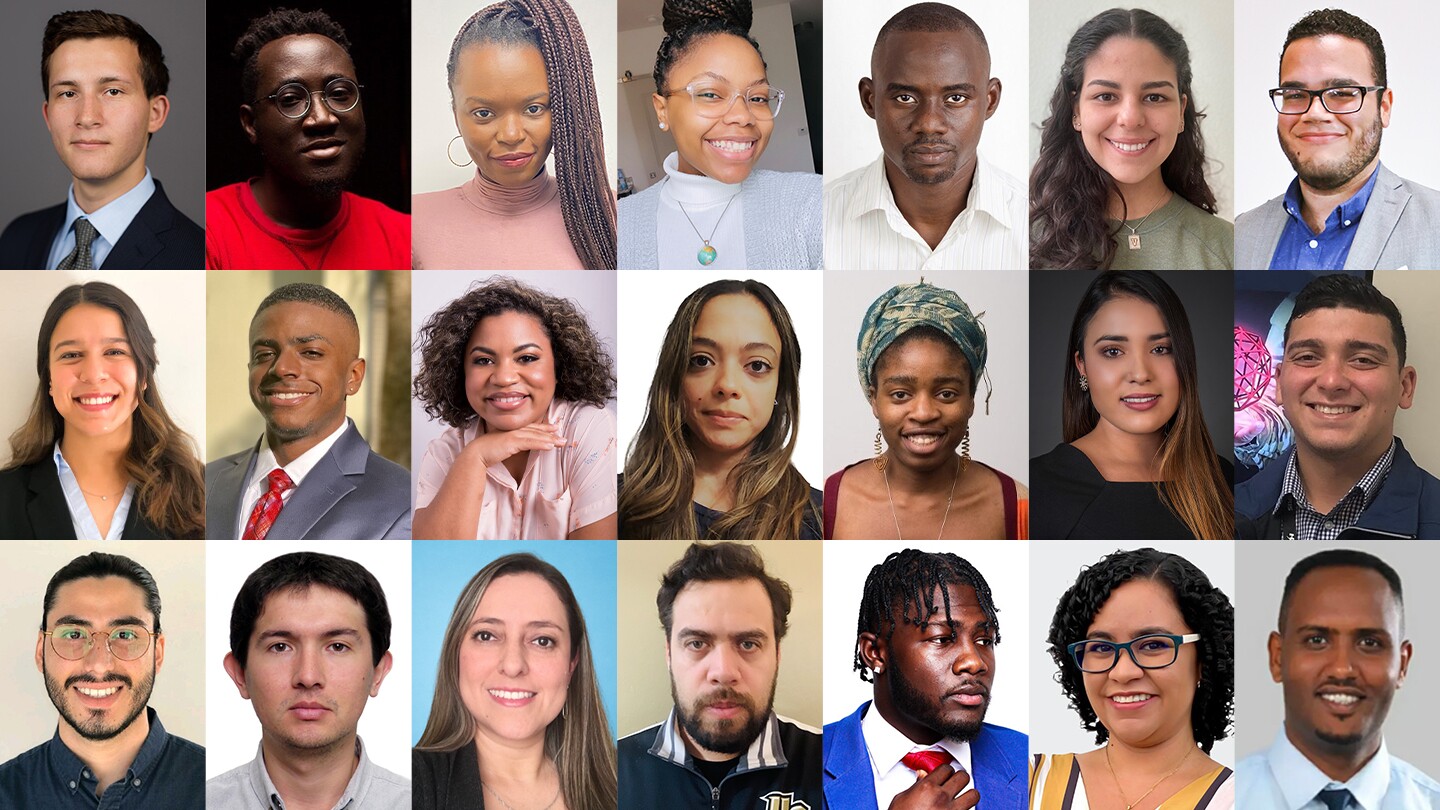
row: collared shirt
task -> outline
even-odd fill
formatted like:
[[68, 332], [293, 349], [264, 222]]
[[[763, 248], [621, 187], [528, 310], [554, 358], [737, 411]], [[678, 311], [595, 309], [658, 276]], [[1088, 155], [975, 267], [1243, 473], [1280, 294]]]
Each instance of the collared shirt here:
[[[772, 711], [768, 717], [765, 729], [753, 740], [747, 750], [737, 763], [733, 773], [737, 774], [762, 768], [785, 767], [788, 763], [781, 741], [778, 716]], [[648, 753], [687, 768], [692, 767], [693, 757], [685, 745], [683, 736], [679, 728], [676, 712], [673, 705], [669, 716], [656, 735], [655, 740]]]
[[53, 456], [62, 490], [64, 494], [77, 540], [118, 540], [122, 538], [124, 529], [133, 500], [135, 485], [133, 481], [127, 484], [113, 515], [108, 533], [102, 537], [73, 471], [63, 457], [59, 440], [54, 447]]
[[278, 462], [266, 439], [262, 437], [254, 467], [241, 494], [241, 505], [235, 537], [243, 536], [245, 526], [255, 505], [269, 488], [268, 474], [275, 469], [283, 469], [295, 485], [281, 494], [283, 506], [298, 490], [304, 479], [330, 450], [349, 425], [347, 418], [338, 429], [283, 467]]
[[1335, 208], [1326, 219], [1322, 232], [1316, 235], [1304, 219], [1301, 194], [1298, 177], [1289, 185], [1282, 204], [1289, 216], [1268, 268], [1272, 270], [1338, 270], [1343, 269], [1360, 222], [1374, 188], [1379, 172], [1377, 167], [1362, 187], [1350, 198]]
[[1284, 522], [1284, 512], [1294, 510], [1294, 536], [1286, 536], [1281, 539], [1320, 540], [1336, 540], [1344, 530], [1355, 525], [1364, 511], [1374, 501], [1391, 469], [1395, 454], [1394, 438], [1388, 449], [1335, 506], [1328, 514], [1322, 515], [1313, 507], [1305, 494], [1298, 467], [1298, 452], [1292, 453], [1286, 467], [1280, 496], [1272, 512]]
[[[265, 766], [263, 746], [257, 746], [257, 754], [254, 760], [205, 782], [205, 810], [285, 810], [285, 805]], [[356, 743], [357, 766], [333, 810], [391, 810], [411, 807], [410, 781], [375, 764], [368, 758], [361, 740], [357, 736]]]
[[1390, 756], [1383, 740], [1377, 753], [1346, 783], [1336, 782], [1324, 774], [1291, 743], [1282, 727], [1270, 749], [1247, 756], [1237, 767], [1237, 784], [1236, 806], [1253, 810], [1328, 810], [1316, 796], [1324, 789], [1347, 789], [1354, 797], [1349, 807], [1361, 810], [1426, 810], [1440, 807], [1440, 783], [1402, 760]]
[[929, 750], [942, 750], [953, 758], [958, 767], [971, 774], [972, 778], [965, 791], [973, 790], [975, 784], [970, 744], [946, 738], [933, 745], [917, 745], [887, 721], [872, 703], [861, 721], [861, 730], [870, 759], [878, 807], [887, 808], [898, 794], [912, 787], [916, 781], [916, 773], [900, 761], [911, 752]]
[[1023, 270], [1028, 268], [1028, 211], [1025, 185], [978, 155], [966, 205], [933, 250], [901, 213], [886, 175], [884, 154], [875, 162], [827, 184], [824, 190], [825, 214], [825, 268], [835, 270], [903, 270], [927, 272], [941, 270]]
[[61, 261], [73, 251], [76, 245], [76, 236], [73, 226], [77, 219], [85, 216], [98, 232], [91, 246], [92, 263], [95, 268], [101, 268], [110, 252], [155, 191], [156, 185], [147, 167], [145, 175], [135, 187], [93, 212], [86, 214], [75, 200], [73, 182], [68, 193], [66, 216], [61, 228], [53, 240], [46, 267], [54, 270]]
[[149, 732], [123, 778], [113, 783], [97, 798], [98, 781], [91, 770], [62, 742], [58, 730], [51, 740], [28, 751], [0, 766], [0, 808], [22, 810], [151, 810], [155, 808], [199, 808], [204, 806], [204, 748], [166, 732], [153, 708], [146, 708]]

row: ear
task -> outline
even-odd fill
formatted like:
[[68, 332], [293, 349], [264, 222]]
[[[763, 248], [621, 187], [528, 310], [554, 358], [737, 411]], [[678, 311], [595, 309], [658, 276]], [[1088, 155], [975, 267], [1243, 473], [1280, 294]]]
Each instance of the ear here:
[[375, 667], [370, 697], [377, 697], [382, 683], [385, 678], [391, 670], [393, 666], [393, 658], [391, 653], [387, 651], [382, 657]]
[[1182, 94], [1181, 99], [1181, 125], [1179, 131], [1184, 132], [1185, 131], [1184, 122], [1184, 114], [1188, 105], [1188, 96]]
[[163, 666], [166, 641], [166, 637], [163, 633], [159, 633], [154, 636], [153, 641], [155, 649], [155, 672], [158, 673]]
[[1283, 639], [1279, 632], [1273, 631], [1269, 634], [1267, 645], [1270, 670], [1273, 682], [1282, 683], [1282, 663], [1281, 656]]
[[1002, 84], [1000, 80], [995, 78], [989, 78], [987, 85], [987, 106], [985, 116], [986, 120], [993, 116], [999, 105], [1002, 93]]
[[48, 101], [42, 103], [42, 116], [48, 129], [49, 124], [48, 117]]
[[652, 94], [652, 103], [657, 120], [662, 129], [668, 126], [668, 102], [666, 98], [658, 93]]
[[872, 414], [878, 422], [879, 418], [878, 413], [877, 396], [872, 396], [867, 399], [872, 410]]
[[250, 699], [243, 668], [232, 652], [227, 652], [223, 660], [223, 664], [225, 671], [237, 688], [241, 697], [247, 700]]
[[873, 672], [879, 671], [883, 672], [884, 665], [888, 656], [888, 649], [884, 639], [875, 633], [863, 632], [857, 637], [856, 646], [863, 664]]
[[347, 390], [351, 396], [357, 394], [365, 376], [366, 364], [364, 358], [357, 358], [350, 366], [347, 376]]
[[44, 670], [44, 664], [43, 660], [45, 643], [47, 638], [42, 632], [38, 632], [34, 658], [36, 669], [43, 674]]
[[667, 671], [673, 675], [673, 670], [671, 664], [671, 655], [669, 638], [667, 637], [664, 645], [665, 659]]
[[1400, 372], [1402, 389], [1399, 403], [1399, 407], [1403, 409], [1409, 409], [1413, 403], [1413, 398], [1418, 380], [1418, 374], [1416, 370], [1413, 366], [1407, 366]]
[[1086, 367], [1081, 352], [1076, 351], [1073, 357], [1073, 361], [1077, 370], [1082, 376], [1086, 376]]
[[1273, 392], [1274, 401], [1277, 406], [1284, 406], [1282, 393], [1283, 387], [1283, 378], [1285, 375], [1288, 364], [1282, 359], [1276, 366], [1273, 385], [1269, 386], [1269, 390]]
[[158, 95], [149, 99], [149, 113], [148, 132], [152, 134], [160, 130], [167, 119], [170, 106], [168, 97], [164, 95]]
[[241, 125], [246, 134], [249, 141], [252, 145], [256, 143], [255, 116], [255, 109], [251, 106], [247, 104], [240, 106], [239, 112]]
[[864, 77], [859, 80], [858, 89], [860, 101], [862, 108], [870, 118], [875, 119], [873, 80], [869, 77]]
[[1401, 653], [1399, 674], [1396, 680], [1396, 684], [1397, 688], [1403, 686], [1408, 670], [1408, 665], [1413, 653], [1413, 648], [1410, 641], [1406, 640], [1401, 645], [1400, 651]]
[[1382, 128], [1388, 128], [1393, 100], [1393, 91], [1387, 88], [1381, 94], [1378, 104], [1380, 117]]

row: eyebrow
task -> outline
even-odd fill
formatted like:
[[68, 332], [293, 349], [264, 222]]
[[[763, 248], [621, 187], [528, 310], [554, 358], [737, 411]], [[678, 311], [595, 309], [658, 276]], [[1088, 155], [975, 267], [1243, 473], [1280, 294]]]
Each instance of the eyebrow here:
[[[886, 89], [887, 93], [903, 91], [919, 94], [923, 92], [922, 89], [916, 86], [895, 82], [887, 83]], [[978, 93], [978, 89], [973, 83], [962, 83], [947, 85], [941, 88], [941, 93], [948, 93], [958, 91], [962, 91], [974, 93]]]
[[[1357, 79], [1345, 77], [1339, 77], [1326, 80], [1321, 87], [1328, 88], [1347, 86], [1364, 86], [1365, 82]], [[1285, 88], [1292, 88], [1307, 89], [1307, 84], [1296, 80], [1281, 82], [1280, 87]]]
[[[299, 84], [309, 89], [309, 86], [303, 77], [297, 76], [288, 77], [280, 79], [275, 85], [276, 89], [288, 84]], [[335, 79], [340, 78], [344, 78], [359, 83], [357, 79], [346, 74], [337, 72], [329, 74], [320, 82], [320, 89], [323, 90], [325, 86]]]
[[[1296, 628], [1296, 632], [1300, 633], [1315, 632], [1320, 632], [1328, 634], [1336, 634], [1341, 632], [1336, 628], [1320, 625], [1307, 624]], [[1392, 635], [1389, 630], [1383, 627], [1379, 628], [1360, 627], [1354, 629], [1350, 632], [1359, 635], [1382, 636], [1388, 638]]]
[[[494, 104], [490, 100], [479, 96], [470, 96], [464, 99], [464, 103], [469, 104]], [[549, 95], [548, 90], [532, 94], [521, 99], [522, 102], [529, 102], [544, 98]]]
[[[748, 352], [760, 350], [767, 350], [778, 355], [779, 351], [769, 343], [761, 341], [756, 341], [747, 343], [741, 347], [742, 352]], [[701, 336], [694, 336], [692, 339], [692, 346], [696, 344], [717, 350], [718, 351], [722, 349], [719, 343], [712, 339]]]
[[[918, 386], [919, 382], [918, 377], [911, 375], [891, 375], [880, 380], [881, 384], [896, 384], [912, 386]], [[968, 385], [969, 380], [963, 376], [955, 375], [948, 375], [934, 378], [933, 383], [940, 384]]]
[[[1102, 335], [1097, 337], [1093, 344], [1098, 344], [1102, 342], [1116, 342], [1129, 343], [1129, 337], [1122, 335], [1115, 335]], [[1154, 342], [1167, 339], [1171, 336], [1169, 332], [1151, 334], [1148, 338], [1148, 342]]]
[[[527, 350], [536, 351], [543, 351], [542, 347], [535, 343], [530, 343], [522, 344], [511, 350], [512, 354]], [[495, 350], [482, 346], [476, 346], [470, 349], [470, 354], [480, 353], [490, 356], [497, 356], [499, 353]]]
[[[1348, 340], [1342, 345], [1348, 354], [1363, 351], [1368, 351], [1379, 355], [1383, 358], [1389, 359], [1389, 349], [1383, 344], [1357, 340]], [[1323, 341], [1311, 338], [1292, 342], [1285, 350], [1287, 354], [1296, 349], [1304, 349], [1316, 351], [1323, 351], [1326, 347]]]
[[[506, 624], [505, 620], [495, 617], [480, 617], [471, 622], [468, 626], [473, 627], [480, 625], [500, 625], [502, 626]], [[527, 628], [542, 627], [553, 628], [563, 632], [565, 628], [558, 624], [547, 620], [533, 620], [522, 625]]]
[[[258, 633], [255, 639], [257, 643], [271, 639], [294, 639], [300, 637], [301, 633], [284, 628], [279, 628]], [[328, 639], [342, 637], [360, 639], [360, 634], [358, 630], [350, 628], [335, 628], [323, 632], [319, 637]]]
[[[66, 615], [58, 618], [54, 621], [54, 626], [69, 625], [75, 625], [89, 628], [96, 626], [90, 620], [74, 615]], [[106, 626], [110, 627], [129, 626], [147, 627], [147, 623], [139, 617], [131, 615], [114, 618]]]
[[[1168, 80], [1158, 80], [1143, 83], [1140, 89], [1145, 90], [1163, 88], [1168, 87], [1174, 89], [1176, 84]], [[1092, 79], [1087, 85], [1096, 85], [1111, 89], [1122, 89], [1120, 84], [1111, 80], [1099, 79]]]
[[[95, 81], [96, 84], [117, 84], [134, 85], [132, 81], [123, 77], [115, 76], [104, 76]], [[71, 79], [61, 79], [51, 83], [51, 89], [59, 87], [79, 87], [81, 83], [77, 80]]]
[[[129, 345], [128, 339], [123, 337], [111, 337], [102, 339], [102, 344], [107, 345], [123, 344]], [[54, 350], [58, 350], [67, 346], [83, 346], [82, 341], [73, 339], [59, 342], [55, 345]]]
[[[770, 637], [768, 633], [759, 628], [729, 633], [725, 638], [734, 641], [768, 641]], [[676, 639], [687, 639], [691, 638], [709, 641], [713, 641], [721, 635], [696, 628], [680, 628], [676, 633]]]
[[[1149, 635], [1180, 635], [1169, 628], [1158, 626], [1152, 626], [1138, 629], [1134, 633], [1131, 640]], [[1087, 634], [1088, 639], [1094, 639], [1114, 641], [1118, 639], [1115, 636], [1105, 631], [1092, 631]]]
[[[695, 75], [691, 80], [691, 83], [703, 77], [708, 77], [721, 82], [731, 83], [731, 80], [720, 74], [710, 71], [706, 71]], [[755, 85], [768, 83], [768, 79], [762, 76], [761, 78], [751, 81], [743, 86], [750, 87]]]
[[[291, 345], [303, 345], [311, 343], [320, 342], [330, 344], [331, 342], [326, 336], [319, 334], [311, 334], [291, 338], [288, 342]], [[258, 338], [252, 344], [252, 348], [258, 346], [263, 346], [273, 348], [277, 347], [281, 345], [281, 341], [269, 338]]]

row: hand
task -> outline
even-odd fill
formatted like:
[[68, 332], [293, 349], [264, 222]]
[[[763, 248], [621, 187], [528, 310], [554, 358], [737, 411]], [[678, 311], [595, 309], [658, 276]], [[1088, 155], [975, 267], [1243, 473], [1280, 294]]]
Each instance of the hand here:
[[896, 796], [889, 806], [890, 810], [927, 810], [933, 808], [945, 808], [949, 810], [969, 810], [976, 807], [980, 800], [978, 791], [972, 790], [956, 797], [970, 782], [970, 774], [963, 770], [956, 770], [952, 764], [945, 764], [928, 774], [922, 771], [917, 772], [917, 783]]
[[546, 451], [567, 446], [570, 442], [560, 434], [558, 426], [547, 422], [538, 422], [510, 431], [500, 431], [480, 434], [465, 448], [465, 452], [478, 453], [486, 468], [499, 464], [520, 453], [530, 451]]

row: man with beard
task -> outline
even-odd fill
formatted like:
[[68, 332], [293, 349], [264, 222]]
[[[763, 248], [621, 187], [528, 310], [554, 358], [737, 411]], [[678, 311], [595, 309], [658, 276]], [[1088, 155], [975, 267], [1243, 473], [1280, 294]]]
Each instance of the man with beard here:
[[1019, 810], [1027, 806], [1027, 735], [983, 722], [995, 676], [994, 646], [1000, 642], [998, 618], [988, 583], [969, 562], [955, 555], [906, 549], [889, 555], [883, 563], [873, 567], [864, 585], [853, 666], [863, 680], [873, 682], [874, 699], [842, 720], [826, 725], [824, 732], [824, 791], [829, 807], [838, 810], [917, 810], [921, 808], [984, 808], [988, 810]]
[[44, 596], [41, 626], [34, 659], [61, 720], [54, 738], [0, 766], [0, 808], [93, 809], [98, 805], [119, 810], [166, 807], [193, 808], [203, 806], [204, 748], [166, 732], [155, 710], [147, 707], [156, 674], [164, 663], [165, 639], [161, 632], [161, 603], [157, 584], [148, 570], [125, 556], [95, 552], [74, 559], [52, 576]]
[[875, 121], [883, 153], [875, 163], [846, 174], [825, 187], [825, 265], [833, 270], [880, 269], [919, 271], [975, 269], [1012, 269], [1028, 267], [1028, 232], [1027, 193], [1023, 184], [976, 154], [984, 124], [996, 111], [1001, 97], [1001, 81], [990, 76], [991, 59], [984, 33], [969, 15], [944, 3], [924, 2], [900, 10], [880, 30], [872, 50], [871, 74], [858, 82], [861, 108]]
[[1342, 10], [1326, 9], [1311, 12], [1290, 28], [1281, 56], [1278, 87], [1269, 92], [1278, 115], [1279, 144], [1298, 175], [1285, 194], [1239, 216], [1235, 224], [1237, 269], [1318, 270], [1428, 269], [1440, 265], [1440, 193], [1397, 176], [1378, 161], [1382, 129], [1389, 125], [1393, 94], [1387, 86], [1385, 50], [1379, 33], [1365, 21]]
[[207, 192], [206, 266], [210, 269], [410, 269], [410, 217], [345, 190], [363, 155], [366, 133], [361, 91], [345, 30], [322, 11], [301, 11], [281, 8], [253, 20], [232, 51], [242, 67], [240, 122], [250, 142], [258, 148], [264, 166], [262, 176]]
[[383, 588], [369, 571], [352, 560], [313, 552], [295, 552], [268, 560], [248, 577], [234, 601], [230, 627], [230, 649], [223, 666], [243, 698], [251, 701], [263, 731], [256, 758], [206, 783], [206, 807], [210, 810], [253, 810], [260, 807], [312, 807], [381, 810], [411, 806], [410, 781], [371, 762], [357, 733], [357, 725], [369, 697], [376, 697], [393, 661], [389, 651], [391, 620]]
[[1387, 752], [1382, 728], [1396, 692], [1405, 680], [1413, 645], [1405, 639], [1403, 595], [1400, 577], [1390, 565], [1367, 552], [1331, 548], [1300, 560], [1285, 579], [1277, 630], [1268, 637], [1269, 664], [1272, 680], [1283, 685], [1284, 725], [1269, 749], [1242, 759], [1237, 768], [1237, 807], [1284, 810], [1392, 810], [1440, 807], [1440, 783]]
[[787, 629], [792, 597], [788, 583], [767, 574], [760, 552], [752, 546], [723, 542], [711, 544], [694, 543], [665, 574], [656, 600], [665, 637], [674, 706], [666, 722], [621, 739], [618, 745], [619, 806], [628, 810], [703, 808], [714, 810], [819, 810], [821, 803], [819, 776], [821, 744], [820, 734], [776, 715], [772, 707], [779, 666], [779, 643]]

